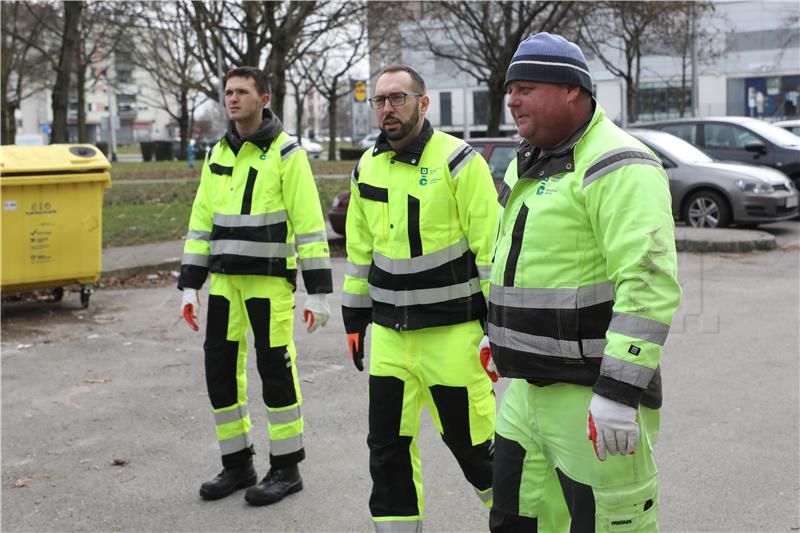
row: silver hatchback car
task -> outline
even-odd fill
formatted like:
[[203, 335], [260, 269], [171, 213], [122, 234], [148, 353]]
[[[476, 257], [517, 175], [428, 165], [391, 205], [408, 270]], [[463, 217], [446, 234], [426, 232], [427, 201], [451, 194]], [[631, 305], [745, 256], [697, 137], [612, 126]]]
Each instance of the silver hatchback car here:
[[768, 167], [716, 160], [684, 140], [665, 132], [645, 129], [632, 129], [627, 132], [643, 142], [661, 159], [669, 179], [673, 216], [691, 226], [698, 227], [725, 227], [731, 224], [747, 227], [753, 227], [760, 223], [774, 222], [795, 218], [798, 214], [798, 192], [793, 183], [784, 173]]

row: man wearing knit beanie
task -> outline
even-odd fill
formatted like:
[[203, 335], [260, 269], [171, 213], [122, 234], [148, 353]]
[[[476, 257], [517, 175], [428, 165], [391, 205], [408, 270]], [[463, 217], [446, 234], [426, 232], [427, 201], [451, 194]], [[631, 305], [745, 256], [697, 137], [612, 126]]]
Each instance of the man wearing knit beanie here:
[[516, 160], [509, 164], [498, 199], [501, 208], [492, 269], [487, 334], [497, 373], [512, 380], [504, 395], [497, 419], [494, 465], [494, 498], [489, 527], [494, 532], [550, 530], [570, 520], [570, 531], [656, 531], [659, 496], [657, 470], [651, 453], [659, 431], [661, 398], [660, 361], [672, 318], [680, 300], [670, 194], [664, 169], [647, 148], [612, 123], [594, 98], [590, 73], [580, 47], [560, 36], [541, 32], [521, 42], [506, 73], [508, 104], [522, 140]]

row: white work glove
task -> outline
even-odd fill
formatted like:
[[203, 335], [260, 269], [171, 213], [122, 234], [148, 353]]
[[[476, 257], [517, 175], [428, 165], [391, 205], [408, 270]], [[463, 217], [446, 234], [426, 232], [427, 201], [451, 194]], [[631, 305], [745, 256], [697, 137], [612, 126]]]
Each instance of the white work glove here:
[[614, 401], [598, 394], [594, 394], [590, 403], [587, 427], [587, 435], [593, 443], [596, 455], [600, 461], [606, 461], [606, 448], [611, 455], [625, 455], [634, 453], [639, 439], [639, 427], [636, 421], [636, 409], [627, 405]]
[[493, 382], [497, 382], [499, 378], [496, 367], [491, 356], [491, 350], [488, 336], [485, 334], [479, 344], [478, 349], [480, 361], [486, 373]]
[[198, 331], [199, 327], [195, 320], [199, 309], [199, 299], [197, 289], [185, 288], [182, 291], [182, 295], [181, 312], [184, 319], [194, 331]]
[[308, 324], [307, 329], [308, 333], [312, 333], [321, 326], [324, 327], [327, 323], [330, 317], [330, 309], [327, 300], [327, 294], [309, 294], [306, 299], [304, 307], [304, 314], [303, 322]]

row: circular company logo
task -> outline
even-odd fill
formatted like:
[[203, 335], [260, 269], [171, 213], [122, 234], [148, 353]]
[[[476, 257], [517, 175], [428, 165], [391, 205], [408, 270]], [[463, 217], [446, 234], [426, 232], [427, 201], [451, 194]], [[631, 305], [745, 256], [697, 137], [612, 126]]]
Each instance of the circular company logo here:
[[423, 186], [427, 185], [428, 181], [427, 178], [423, 177], [419, 180], [420, 185]]

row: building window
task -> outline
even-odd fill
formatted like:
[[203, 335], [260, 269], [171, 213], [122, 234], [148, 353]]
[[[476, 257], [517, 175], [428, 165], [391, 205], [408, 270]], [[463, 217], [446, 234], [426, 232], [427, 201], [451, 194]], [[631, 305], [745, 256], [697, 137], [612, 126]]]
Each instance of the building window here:
[[440, 92], [440, 126], [452, 126], [452, 103], [451, 92]]
[[681, 88], [669, 86], [648, 86], [643, 83], [640, 88], [637, 100], [637, 121], [647, 121], [692, 116], [691, 86], [687, 84], [683, 92], [683, 102], [681, 102]]
[[472, 93], [473, 97], [473, 125], [486, 125], [488, 121], [488, 110], [489, 104], [488, 91], [476, 91]]

